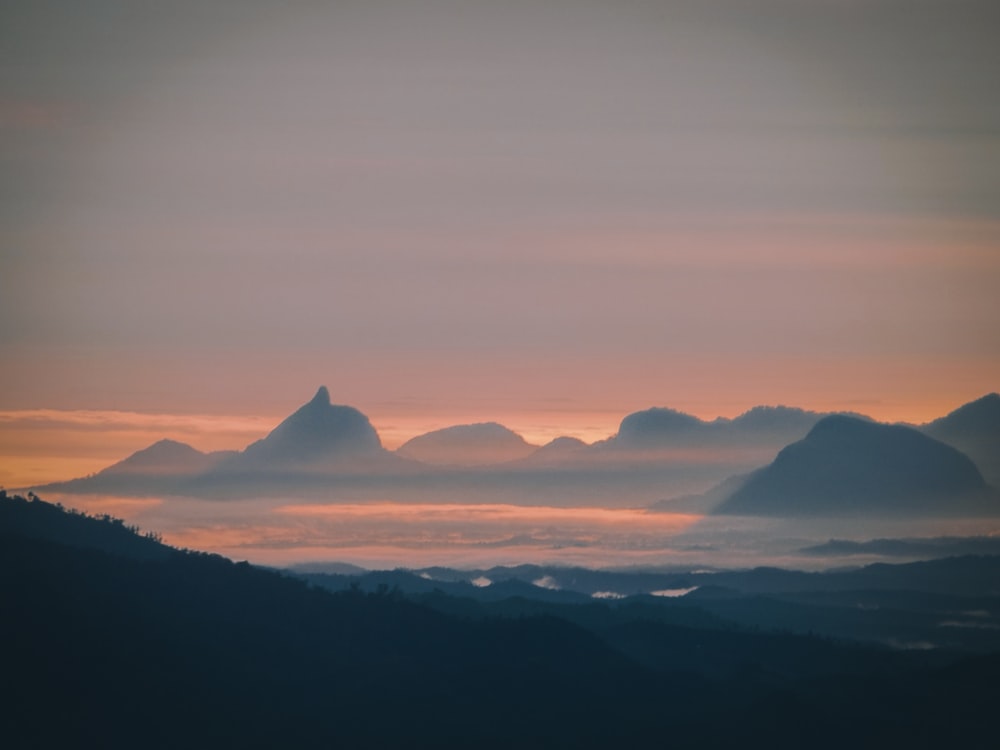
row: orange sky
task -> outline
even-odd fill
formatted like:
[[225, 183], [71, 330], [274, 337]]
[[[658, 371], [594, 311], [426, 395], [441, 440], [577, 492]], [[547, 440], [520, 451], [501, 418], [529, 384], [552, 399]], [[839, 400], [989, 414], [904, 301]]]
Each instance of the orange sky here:
[[[666, 405], [705, 418], [734, 416], [759, 403], [862, 412], [883, 420], [926, 421], [1000, 387], [1000, 208], [996, 82], [1000, 59], [992, 23], [975, 3], [959, 13], [948, 3], [927, 3], [920, 14], [901, 14], [893, 3], [665, 2], [610, 0], [471, 3], [460, 0], [374, 0], [327, 4], [290, 0], [280, 8], [220, 0], [218, 14], [187, 0], [116, 15], [66, 3], [59, 24], [37, 2], [11, 0], [0, 28], [0, 164], [0, 272], [0, 482], [44, 481], [94, 471], [164, 436], [204, 449], [241, 448], [327, 385], [334, 400], [367, 413], [389, 447], [427, 430], [463, 422], [498, 420], [537, 443], [565, 433], [591, 441], [611, 434], [626, 413]], [[68, 424], [8, 415], [38, 409], [76, 412]]]
[[[699, 391], [692, 383], [691, 396], [658, 399], [632, 389], [632, 396], [598, 410], [587, 410], [577, 401], [534, 402], [535, 409], [518, 409], [511, 403], [472, 400], [443, 403], [439, 412], [426, 411], [426, 403], [352, 403], [368, 415], [387, 448], [393, 449], [415, 435], [456, 424], [497, 420], [538, 445], [565, 434], [591, 442], [613, 435], [625, 414], [652, 406], [669, 406], [705, 419], [735, 416], [758, 404], [786, 404], [819, 411], [856, 411], [884, 421], [927, 422], [996, 389], [1000, 376], [990, 378], [988, 367], [965, 372], [942, 366], [928, 374], [952, 386], [941, 393], [928, 392], [925, 384], [908, 375], [910, 367], [901, 365], [894, 375], [902, 385], [881, 397], [852, 398], [837, 387], [836, 363], [798, 364], [805, 384], [831, 383], [830, 391], [809, 398], [809, 390], [784, 398], [765, 388], [769, 372], [742, 371], [741, 387], [764, 394], [760, 401], [749, 401], [741, 390], [727, 393], [723, 387], [728, 378], [720, 376], [703, 378], [699, 386], [718, 390]], [[284, 411], [264, 415], [126, 412], [113, 410], [28, 409], [0, 411], [0, 486], [16, 487], [83, 476], [99, 470], [164, 437], [186, 442], [203, 451], [240, 449], [263, 436], [311, 396], [312, 388], [287, 401]]]

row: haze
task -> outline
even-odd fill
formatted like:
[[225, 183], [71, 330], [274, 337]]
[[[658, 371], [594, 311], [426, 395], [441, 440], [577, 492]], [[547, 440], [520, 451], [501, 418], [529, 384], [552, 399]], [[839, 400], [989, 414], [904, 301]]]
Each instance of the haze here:
[[0, 483], [12, 486], [71, 478], [98, 470], [165, 436], [205, 449], [240, 448], [263, 435], [320, 383], [370, 417], [388, 447], [445, 426], [497, 420], [537, 445], [565, 434], [591, 442], [611, 436], [624, 414], [663, 405], [712, 420], [764, 403], [861, 412], [885, 421], [925, 422], [995, 389], [1000, 381], [1000, 140], [998, 10], [991, 2], [672, 2], [665, 0], [504, 2], [265, 2], [75, 3], [15, 1], [5, 5], [0, 32], [0, 349], [5, 357], [0, 394]]
[[631, 747], [661, 741], [679, 747], [993, 747], [1000, 678], [1000, 1], [977, 0], [2, 0], [0, 18], [0, 561], [5, 655], [0, 705], [9, 746], [238, 746]]
[[459, 2], [217, 3], [128, 4], [99, 0], [90, 4], [8, 2], [2, 26], [2, 280], [0, 341], [6, 360], [0, 408], [106, 409], [158, 413], [279, 415], [319, 381], [382, 423], [434, 414], [402, 439], [436, 425], [539, 413], [517, 426], [589, 425], [606, 431], [629, 410], [662, 403], [710, 418], [765, 403], [863, 410], [885, 419], [926, 420], [995, 387], [1000, 370], [997, 195], [1000, 57], [995, 47], [996, 5], [986, 2], [718, 2]]

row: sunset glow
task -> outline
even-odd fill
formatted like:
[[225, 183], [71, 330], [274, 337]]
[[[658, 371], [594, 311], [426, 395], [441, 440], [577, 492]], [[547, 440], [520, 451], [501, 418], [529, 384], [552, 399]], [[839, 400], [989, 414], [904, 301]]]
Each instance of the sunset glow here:
[[[0, 153], [7, 199], [0, 205], [0, 345], [5, 363], [0, 390], [0, 485], [13, 489], [95, 474], [166, 437], [201, 451], [240, 451], [264, 437], [325, 383], [333, 401], [362, 411], [389, 451], [422, 434], [456, 425], [498, 422], [536, 446], [565, 435], [592, 444], [612, 437], [627, 414], [663, 406], [706, 420], [733, 418], [760, 404], [862, 414], [884, 422], [927, 423], [1000, 387], [1000, 196], [997, 192], [996, 42], [980, 9], [963, 14], [931, 2], [924, 13], [904, 14], [891, 3], [696, 3], [677, 1], [466, 3], [455, 0], [291, 2], [274, 12], [259, 4], [221, 3], [217, 12], [183, 0], [177, 9], [146, 8], [128, 16], [65, 4], [54, 17], [29, 2], [14, 2], [1, 38]], [[782, 445], [732, 449], [675, 446], [658, 456], [662, 473], [632, 495], [600, 482], [563, 488], [527, 482], [514, 499], [538, 506], [588, 506], [543, 522], [640, 530], [647, 521], [591, 507], [601, 503], [617, 508], [707, 489], [724, 477], [766, 464]], [[414, 523], [439, 514], [431, 488], [408, 497], [420, 511], [405, 510], [402, 489], [385, 505], [306, 510], [288, 502], [283, 523], [374, 522], [389, 511]], [[249, 527], [227, 516], [224, 525], [168, 532], [215, 545], [236, 544]], [[533, 512], [500, 507], [491, 522], [529, 524]], [[456, 526], [483, 518], [457, 495]], [[494, 487], [479, 500], [510, 501]]]
[[[861, 413], [881, 421], [921, 424], [943, 415], [965, 402], [990, 390], [988, 365], [963, 375], [944, 365], [910, 363], [897, 368], [891, 377], [900, 378], [900, 386], [883, 399], [850, 398], [838, 385], [842, 398], [809, 398], [808, 390], [802, 394], [803, 401], [779, 401], [776, 390], [766, 389], [776, 400], [747, 401], [735, 390], [731, 396], [691, 396], [707, 383], [721, 386], [725, 378], [708, 375], [692, 385], [686, 397], [656, 400], [651, 389], [649, 402], [623, 400], [619, 411], [610, 406], [600, 411], [574, 410], [571, 402], [556, 408], [541, 403], [533, 412], [513, 411], [497, 403], [497, 412], [447, 409], [438, 414], [399, 404], [395, 414], [383, 405], [368, 412], [384, 446], [392, 450], [414, 436], [453, 425], [498, 421], [524, 437], [530, 443], [540, 446], [560, 436], [572, 436], [591, 443], [611, 437], [626, 414], [653, 406], [669, 406], [706, 420], [735, 417], [756, 405], [781, 403], [821, 412], [847, 411]], [[202, 451], [239, 450], [268, 433], [286, 415], [148, 413], [95, 410], [27, 409], [0, 411], [0, 485], [14, 488], [92, 474], [163, 438], [185, 442]], [[802, 381], [808, 387], [838, 383], [838, 363], [813, 362], [805, 368]], [[926, 391], [927, 386], [907, 374], [920, 368], [925, 375], [955, 383], [951, 397], [944, 393]], [[754, 370], [745, 367], [734, 387], [745, 387], [754, 383]], [[706, 373], [726, 371], [723, 361], [706, 367]], [[762, 367], [758, 382], [765, 383], [770, 367]], [[727, 405], [729, 409], [715, 408], [716, 403]]]
[[259, 747], [610, 748], [994, 747], [1000, 677], [1000, 0], [4, 0], [0, 18], [0, 603], [2, 735], [10, 747]]

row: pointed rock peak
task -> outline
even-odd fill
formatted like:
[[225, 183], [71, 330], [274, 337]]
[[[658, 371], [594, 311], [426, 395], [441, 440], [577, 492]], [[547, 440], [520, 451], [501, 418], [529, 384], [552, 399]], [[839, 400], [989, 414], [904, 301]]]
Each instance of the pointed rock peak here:
[[311, 405], [324, 406], [330, 406], [330, 395], [326, 386], [320, 386], [312, 400], [310, 402]]

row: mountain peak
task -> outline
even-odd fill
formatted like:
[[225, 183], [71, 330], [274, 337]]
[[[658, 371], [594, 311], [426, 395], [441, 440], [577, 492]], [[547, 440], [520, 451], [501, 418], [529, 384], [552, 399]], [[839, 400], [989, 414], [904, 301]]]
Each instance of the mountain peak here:
[[331, 404], [329, 391], [325, 385], [321, 385], [310, 402], [310, 405], [323, 406], [330, 406]]
[[846, 436], [851, 437], [870, 434], [871, 424], [852, 416], [837, 414], [832, 414], [819, 419], [806, 437], [814, 439], [818, 437], [837, 436]]
[[531, 454], [538, 447], [527, 443], [521, 435], [496, 422], [486, 422], [453, 426], [433, 431], [413, 438], [402, 445], [396, 451], [399, 455], [427, 463], [443, 465], [461, 465], [468, 466], [494, 464], [523, 458]]
[[921, 428], [926, 434], [951, 445], [965, 453], [975, 462], [989, 483], [1000, 488], [1000, 394], [990, 393], [978, 399], [962, 406]]
[[670, 408], [654, 407], [645, 410], [629, 414], [621, 422], [612, 443], [618, 447], [645, 449], [657, 448], [691, 436], [706, 425], [696, 417]]
[[170, 474], [195, 473], [205, 470], [214, 460], [186, 443], [164, 438], [134, 453], [125, 459], [101, 471], [101, 475], [156, 473]]
[[994, 514], [998, 510], [977, 468], [969, 458], [955, 449], [907, 426], [882, 424], [842, 415], [829, 415], [818, 421], [805, 438], [784, 448], [770, 465], [758, 470], [716, 510], [724, 514], [813, 516], [854, 514], [881, 515], [900, 513], [915, 515]]
[[959, 407], [947, 415], [932, 422], [924, 427], [932, 430], [974, 430], [978, 432], [994, 432], [1000, 424], [1000, 394], [990, 393], [976, 400]]
[[283, 421], [264, 438], [248, 446], [243, 452], [243, 458], [260, 467], [273, 463], [308, 463], [340, 456], [382, 452], [381, 441], [366, 416], [353, 407], [331, 404], [328, 388], [321, 386], [311, 401], [301, 407]]

